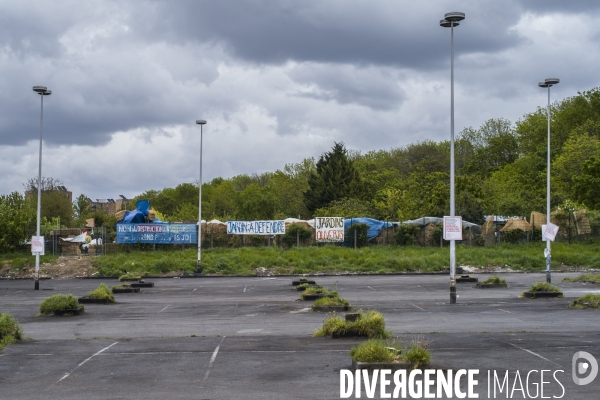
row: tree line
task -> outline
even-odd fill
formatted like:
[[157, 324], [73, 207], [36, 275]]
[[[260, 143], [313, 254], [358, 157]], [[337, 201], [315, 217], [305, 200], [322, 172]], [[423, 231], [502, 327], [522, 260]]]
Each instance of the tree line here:
[[[216, 178], [202, 185], [202, 219], [237, 220], [279, 219], [291, 217], [309, 218], [319, 216], [370, 217], [382, 220], [401, 221], [427, 216], [440, 217], [449, 213], [449, 180], [450, 140], [436, 142], [427, 140], [401, 147], [363, 153], [347, 149], [343, 143], [336, 143], [318, 158], [307, 158], [298, 163], [288, 164], [276, 171], [257, 174], [241, 174], [228, 179]], [[514, 123], [503, 118], [490, 119], [477, 128], [469, 127], [462, 130], [455, 140], [456, 196], [456, 213], [469, 221], [482, 224], [484, 215], [528, 216], [533, 211], [546, 212], [547, 108], [537, 108]], [[555, 102], [551, 106], [551, 208], [571, 209], [585, 208], [593, 212], [600, 210], [600, 87]], [[147, 199], [166, 221], [196, 221], [198, 214], [198, 183], [180, 183], [175, 188], [153, 189], [136, 196], [134, 200]], [[52, 197], [48, 191], [42, 197], [43, 214], [48, 224], [60, 214], [60, 225], [81, 226], [86, 218], [95, 217], [100, 225], [112, 226], [115, 221], [101, 213], [93, 214], [85, 195], [80, 195], [72, 204], [50, 207]], [[0, 197], [0, 219], [17, 221], [15, 229], [31, 218], [31, 204], [16, 192]], [[17, 218], [15, 210], [22, 210], [22, 215]], [[63, 201], [53, 194], [55, 203]], [[6, 228], [0, 227], [1, 238]], [[0, 248], [4, 246], [0, 237]]]

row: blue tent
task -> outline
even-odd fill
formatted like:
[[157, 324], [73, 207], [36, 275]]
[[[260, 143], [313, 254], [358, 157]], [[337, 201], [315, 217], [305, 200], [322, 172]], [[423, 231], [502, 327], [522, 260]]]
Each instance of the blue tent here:
[[[373, 239], [379, 235], [383, 229], [391, 227], [394, 225], [390, 222], [385, 222], [370, 218], [362, 217], [364, 218], [360, 218], [344, 219], [344, 230], [347, 232], [350, 227], [355, 224], [364, 223], [369, 226], [367, 233], [367, 238], [369, 241]], [[353, 238], [346, 237], [345, 244], [349, 246]]]
[[152, 221], [146, 221], [146, 218], [150, 209], [150, 205], [148, 200], [138, 200], [136, 203], [136, 210], [126, 211], [123, 219], [118, 223], [161, 223], [162, 221], [158, 218], [156, 218]]

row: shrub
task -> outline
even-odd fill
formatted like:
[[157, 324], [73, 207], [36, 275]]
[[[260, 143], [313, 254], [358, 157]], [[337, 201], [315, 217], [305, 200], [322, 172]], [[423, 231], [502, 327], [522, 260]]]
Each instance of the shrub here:
[[513, 230], [502, 232], [501, 239], [503, 242], [514, 243], [521, 243], [525, 241], [527, 237], [527, 233], [524, 231], [520, 229], [517, 229]]
[[106, 299], [114, 303], [115, 301], [114, 297], [111, 291], [107, 286], [106, 284], [102, 283], [95, 289], [84, 296], [87, 297], [97, 299]]
[[5, 346], [13, 343], [18, 340], [23, 340], [23, 331], [16, 319], [7, 313], [0, 313], [0, 350], [2, 350]]
[[496, 275], [490, 277], [481, 283], [486, 284], [506, 284], [506, 280], [502, 278], [500, 278]]
[[123, 285], [118, 285], [112, 286], [112, 289], [120, 289], [131, 288], [131, 285], [129, 284], [121, 284]]
[[300, 243], [305, 244], [310, 239], [312, 235], [312, 231], [303, 225], [296, 223], [292, 223], [287, 227], [284, 235], [281, 235], [281, 242], [290, 247], [291, 247], [297, 244], [297, 239], [300, 238]]
[[588, 294], [574, 300], [569, 304], [568, 308], [577, 308], [581, 309], [586, 308], [600, 308], [600, 294]]
[[66, 295], [62, 294], [57, 294], [45, 299], [40, 305], [40, 315], [46, 315], [54, 313], [56, 311], [63, 311], [69, 309], [75, 309], [81, 307], [77, 299], [71, 294]]
[[415, 236], [420, 229], [420, 227], [416, 225], [400, 225], [397, 231], [396, 231], [394, 239], [397, 244], [402, 246], [411, 245], [415, 243]]
[[346, 230], [345, 235], [345, 244], [354, 247], [355, 235], [356, 233], [356, 239], [357, 247], [363, 247], [368, 245], [368, 238], [367, 234], [369, 226], [365, 223], [354, 223]]

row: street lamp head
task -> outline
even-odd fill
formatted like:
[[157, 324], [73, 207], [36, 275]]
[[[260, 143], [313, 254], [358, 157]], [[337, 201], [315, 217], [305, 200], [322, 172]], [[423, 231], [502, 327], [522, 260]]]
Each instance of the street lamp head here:
[[42, 92], [38, 92], [38, 94], [44, 96], [53, 94], [52, 93], [52, 91], [50, 90], [46, 90]]
[[545, 83], [549, 85], [554, 85], [559, 83], [561, 81], [557, 78], [547, 78], [546, 80], [545, 78]]
[[47, 89], [47, 87], [43, 86], [34, 86], [33, 89], [33, 91], [40, 93], [42, 93], [46, 91]]
[[455, 25], [459, 25], [456, 23], [465, 19], [465, 14], [461, 12], [450, 12], [445, 14], [445, 20], [450, 21], [455, 23]]
[[538, 86], [542, 88], [547, 88], [553, 86], [544, 82], [540, 82], [539, 81]]
[[443, 19], [445, 20], [440, 20], [440, 26], [446, 28], [455, 27], [459, 25], [459, 22], [453, 22]]
[[196, 120], [196, 124], [198, 124], [203, 125], [207, 123], [207, 121], [205, 120]]

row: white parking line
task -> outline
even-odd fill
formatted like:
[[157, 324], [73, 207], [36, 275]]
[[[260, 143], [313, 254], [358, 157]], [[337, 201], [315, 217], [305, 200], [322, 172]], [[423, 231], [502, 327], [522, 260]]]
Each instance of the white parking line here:
[[544, 360], [549, 362], [562, 368], [565, 368], [559, 364], [540, 355], [530, 350], [523, 348], [511, 343], [507, 342], [504, 342], [518, 349], [522, 350], [531, 354]]
[[368, 286], [366, 287], [373, 291], [375, 291], [375, 289], [374, 289], [370, 286]]
[[171, 305], [167, 305], [167, 306], [163, 308], [163, 309], [158, 312], [161, 313], [169, 307]]
[[223, 342], [225, 338], [225, 336], [224, 336], [217, 347], [215, 349], [212, 355], [206, 372], [204, 377], [204, 381], [206, 381], [208, 378], [213, 364], [216, 358], [220, 348], [220, 346]]
[[69, 372], [67, 373], [60, 379], [56, 382], [60, 382], [62, 381], [72, 374], [75, 370], [83, 365], [94, 357], [109, 349], [118, 343], [118, 341], [108, 346], [89, 357], [85, 360], [79, 364]]
[[244, 285], [243, 292], [244, 293], [245, 293], [247, 289], [246, 286], [247, 285]]
[[497, 309], [506, 313], [510, 313], [512, 312], [501, 309]]
[[412, 306], [423, 311], [430, 313], [430, 312], [416, 305], [411, 303]]

